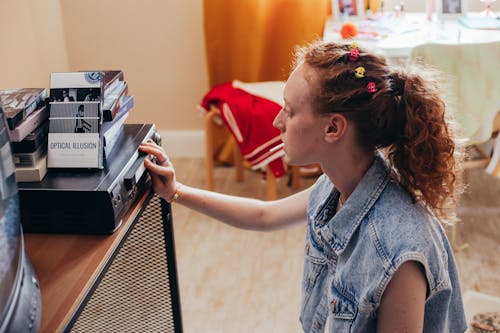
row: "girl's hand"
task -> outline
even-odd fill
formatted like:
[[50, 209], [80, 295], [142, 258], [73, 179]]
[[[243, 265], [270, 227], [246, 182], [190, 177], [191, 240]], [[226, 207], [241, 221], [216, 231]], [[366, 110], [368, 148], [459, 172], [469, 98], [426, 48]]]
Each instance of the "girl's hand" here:
[[152, 157], [151, 159], [147, 158], [144, 161], [144, 165], [149, 171], [152, 179], [154, 191], [160, 196], [169, 202], [173, 201], [178, 191], [178, 186], [175, 175], [175, 170], [167, 155], [164, 150], [150, 139], [146, 142], [141, 144], [139, 148], [140, 151], [146, 153]]

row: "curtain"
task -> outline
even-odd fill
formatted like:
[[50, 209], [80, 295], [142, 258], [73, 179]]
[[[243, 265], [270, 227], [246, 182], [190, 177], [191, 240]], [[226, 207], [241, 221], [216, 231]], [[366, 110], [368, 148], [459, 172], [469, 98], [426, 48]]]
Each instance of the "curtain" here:
[[204, 0], [204, 22], [208, 73], [211, 86], [236, 79], [249, 82], [285, 80], [290, 72], [293, 52], [296, 46], [322, 38], [324, 23], [331, 11], [331, 0]]
[[[285, 81], [290, 71], [295, 47], [321, 38], [323, 34], [324, 24], [327, 18], [331, 13], [331, 0], [204, 0], [204, 26], [207, 64], [210, 87], [236, 79], [246, 82], [273, 81]], [[229, 132], [225, 127], [216, 126], [213, 140], [215, 161], [224, 164], [232, 164], [232, 153], [231, 140], [228, 140]]]

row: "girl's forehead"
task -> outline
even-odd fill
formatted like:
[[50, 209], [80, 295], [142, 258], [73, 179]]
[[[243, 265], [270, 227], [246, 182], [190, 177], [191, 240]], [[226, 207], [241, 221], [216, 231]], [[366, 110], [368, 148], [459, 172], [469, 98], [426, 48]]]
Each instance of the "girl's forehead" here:
[[293, 70], [288, 79], [286, 83], [285, 88], [305, 88], [307, 85], [306, 72], [305, 68], [301, 65]]
[[310, 81], [314, 79], [315, 73], [313, 68], [309, 65], [305, 63], [298, 65], [292, 72], [289, 79], [289, 80], [299, 78], [303, 80]]
[[311, 90], [311, 86], [314, 81], [314, 72], [308, 65], [302, 64], [293, 70], [288, 79], [284, 89], [284, 93], [285, 101], [293, 96], [303, 96], [308, 98]]

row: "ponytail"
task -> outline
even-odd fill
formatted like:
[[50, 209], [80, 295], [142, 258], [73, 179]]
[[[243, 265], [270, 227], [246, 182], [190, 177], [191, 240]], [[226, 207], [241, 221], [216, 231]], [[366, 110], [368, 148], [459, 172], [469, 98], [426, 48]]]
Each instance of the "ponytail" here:
[[457, 219], [450, 208], [456, 206], [457, 198], [461, 183], [461, 176], [460, 164], [461, 148], [454, 140], [455, 131], [454, 125], [446, 112], [445, 104], [441, 97], [438, 81], [433, 77], [435, 73], [418, 67], [407, 73], [401, 71], [392, 73], [394, 87], [403, 87], [400, 94], [395, 95], [397, 111], [403, 113], [406, 118], [401, 137], [387, 148], [387, 157], [392, 165], [397, 179], [408, 191], [416, 201], [422, 201], [437, 216], [444, 222], [452, 223]]

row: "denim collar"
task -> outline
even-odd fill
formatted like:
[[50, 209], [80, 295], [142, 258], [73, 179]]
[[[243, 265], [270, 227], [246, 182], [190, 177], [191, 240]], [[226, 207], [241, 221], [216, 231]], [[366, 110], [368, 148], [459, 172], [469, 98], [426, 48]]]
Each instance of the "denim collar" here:
[[377, 153], [372, 164], [369, 168], [344, 205], [325, 225], [320, 227], [319, 231], [324, 241], [328, 243], [337, 255], [343, 252], [355, 232], [363, 219], [375, 203], [386, 186], [390, 179], [390, 172], [383, 158], [379, 153]]

